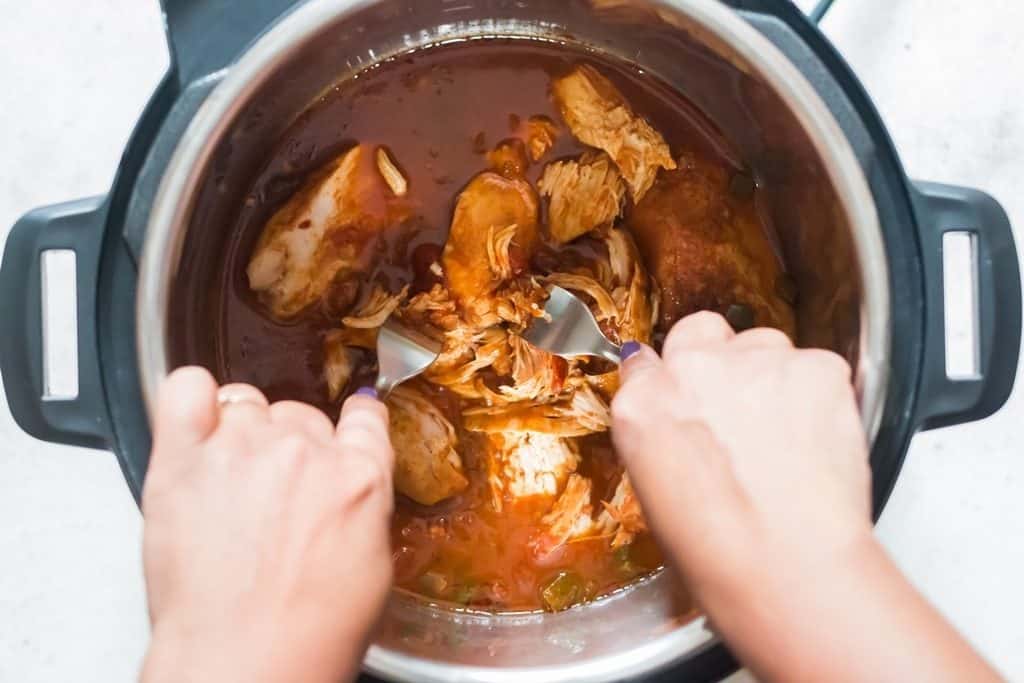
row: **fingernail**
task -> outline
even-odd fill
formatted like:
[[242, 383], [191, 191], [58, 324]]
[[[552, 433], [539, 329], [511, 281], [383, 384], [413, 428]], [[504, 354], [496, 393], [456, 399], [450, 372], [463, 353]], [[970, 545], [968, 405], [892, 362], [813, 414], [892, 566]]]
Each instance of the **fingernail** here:
[[622, 345], [620, 353], [621, 359], [623, 362], [640, 351], [642, 348], [642, 344], [635, 341], [627, 341]]
[[355, 393], [355, 395], [365, 396], [370, 398], [377, 399], [378, 397], [378, 393], [374, 387], [370, 386], [366, 386], [358, 389]]

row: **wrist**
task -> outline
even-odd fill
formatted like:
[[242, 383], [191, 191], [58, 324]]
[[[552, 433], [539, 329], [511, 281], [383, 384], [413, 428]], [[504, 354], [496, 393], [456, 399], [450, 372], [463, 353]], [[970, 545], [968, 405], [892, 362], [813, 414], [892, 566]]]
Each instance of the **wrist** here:
[[[696, 599], [708, 615], [713, 629], [727, 640], [743, 661], [765, 680], [812, 680], [824, 670], [822, 660], [829, 660], [832, 645], [844, 640], [843, 626], [863, 621], [866, 597], [894, 569], [866, 523], [839, 537], [816, 543], [809, 541], [797, 547], [770, 545], [749, 556], [746, 566], [733, 566], [699, 582], [694, 591]], [[781, 672], [775, 668], [784, 662], [790, 668]]]
[[[144, 662], [141, 683], [204, 683], [211, 680], [220, 683], [282, 683], [299, 680], [313, 682], [334, 683], [354, 677], [359, 668], [364, 647], [361, 639], [353, 634], [340, 636], [334, 629], [310, 627], [306, 624], [292, 628], [283, 627], [278, 620], [270, 619], [223, 625], [188, 626], [183, 620], [163, 619], [153, 624], [151, 643]], [[323, 636], [328, 632], [334, 635], [329, 639]]]

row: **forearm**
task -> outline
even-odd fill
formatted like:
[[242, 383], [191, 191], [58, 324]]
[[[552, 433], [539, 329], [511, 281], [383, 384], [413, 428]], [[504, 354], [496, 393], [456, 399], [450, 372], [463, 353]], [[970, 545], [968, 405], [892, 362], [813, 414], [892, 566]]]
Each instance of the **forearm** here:
[[879, 545], [868, 533], [832, 561], [800, 567], [795, 563], [786, 563], [784, 572], [774, 572], [767, 568], [771, 561], [737, 579], [727, 578], [719, 585], [706, 586], [700, 597], [714, 624], [745, 663], [764, 681], [898, 681], [917, 680], [940, 681], [996, 681], [1001, 679], [903, 577]]
[[270, 624], [259, 624], [257, 633], [240, 627], [227, 633], [195, 632], [169, 624], [155, 626], [140, 678], [142, 683], [202, 683], [208, 681], [250, 683], [274, 683], [292, 681], [335, 683], [355, 679], [365, 648], [362, 638], [347, 638], [338, 643], [323, 643], [319, 646], [308, 647], [320, 634], [274, 633]]

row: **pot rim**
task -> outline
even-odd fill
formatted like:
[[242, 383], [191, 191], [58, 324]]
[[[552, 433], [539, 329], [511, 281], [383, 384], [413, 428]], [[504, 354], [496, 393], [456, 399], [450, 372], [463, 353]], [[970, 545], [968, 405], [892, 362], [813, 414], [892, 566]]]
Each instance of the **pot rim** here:
[[[150, 425], [159, 383], [168, 373], [167, 314], [174, 275], [179, 262], [197, 189], [214, 151], [245, 104], [271, 74], [321, 28], [378, 0], [309, 0], [283, 17], [254, 43], [232, 65], [205, 78], [222, 79], [196, 113], [179, 142], [165, 170], [151, 208], [140, 266], [136, 310], [137, 350], [143, 396]], [[871, 444], [877, 435], [887, 394], [891, 337], [890, 288], [886, 253], [872, 193], [848, 139], [812, 85], [774, 45], [727, 6], [715, 0], [647, 0], [652, 4], [685, 17], [729, 46], [783, 100], [802, 125], [824, 165], [852, 230], [861, 283], [859, 358], [854, 379], [865, 433]], [[372, 645], [364, 664], [371, 673], [411, 680], [452, 681], [456, 680], [513, 681], [616, 680], [661, 668], [716, 643], [702, 616], [660, 637], [630, 650], [563, 665], [519, 669], [470, 667], [426, 660]]]

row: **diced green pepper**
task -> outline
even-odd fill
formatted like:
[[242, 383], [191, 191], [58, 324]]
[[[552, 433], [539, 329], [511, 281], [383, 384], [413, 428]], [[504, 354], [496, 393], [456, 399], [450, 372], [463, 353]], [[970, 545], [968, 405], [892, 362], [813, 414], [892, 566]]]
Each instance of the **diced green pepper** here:
[[423, 593], [432, 597], [443, 597], [444, 594], [450, 583], [448, 577], [440, 572], [428, 571], [419, 577], [418, 582]]
[[472, 601], [476, 594], [477, 590], [477, 584], [467, 582], [456, 586], [451, 599], [454, 602], [463, 605], [468, 605]]
[[577, 573], [564, 571], [558, 574], [547, 586], [542, 589], [541, 597], [544, 604], [550, 611], [560, 611], [568, 608], [584, 600], [586, 596], [586, 588], [583, 580]]

